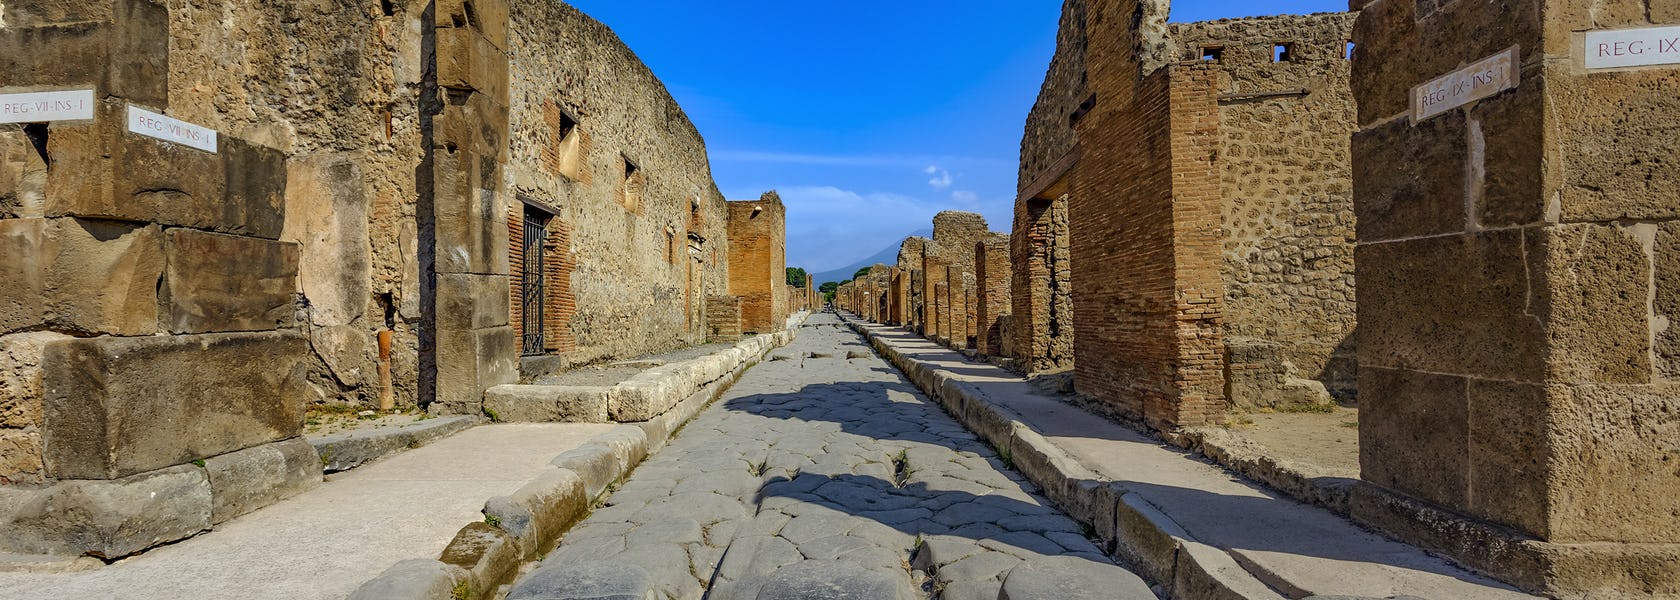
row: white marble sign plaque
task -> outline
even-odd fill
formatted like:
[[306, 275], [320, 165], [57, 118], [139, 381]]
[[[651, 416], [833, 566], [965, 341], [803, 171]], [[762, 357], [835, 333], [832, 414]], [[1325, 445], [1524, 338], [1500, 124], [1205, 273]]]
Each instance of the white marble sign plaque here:
[[32, 123], [74, 120], [89, 120], [94, 118], [94, 90], [89, 89], [7, 94], [0, 94], [0, 123]]
[[1429, 82], [1415, 87], [1412, 92], [1412, 123], [1417, 123], [1473, 102], [1516, 87], [1519, 81], [1519, 67], [1520, 47], [1514, 47]]
[[1680, 27], [1651, 28], [1597, 31], [1586, 32], [1584, 48], [1584, 64], [1587, 69], [1599, 69], [1668, 64], [1680, 64]]
[[188, 146], [216, 154], [218, 147], [218, 138], [215, 130], [182, 121], [131, 105], [128, 105], [128, 131], [138, 134]]

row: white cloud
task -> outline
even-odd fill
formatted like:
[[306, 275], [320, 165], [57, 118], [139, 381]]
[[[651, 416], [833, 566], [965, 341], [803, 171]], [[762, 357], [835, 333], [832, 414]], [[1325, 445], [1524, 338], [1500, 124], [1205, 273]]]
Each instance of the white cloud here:
[[952, 201], [961, 204], [969, 205], [976, 204], [979, 200], [978, 194], [972, 191], [962, 190], [956, 190], [951, 193], [951, 197]]
[[929, 185], [938, 190], [943, 190], [950, 187], [953, 183], [953, 179], [949, 171], [940, 168], [936, 166], [929, 166], [924, 169], [924, 173], [933, 177], [929, 181]]

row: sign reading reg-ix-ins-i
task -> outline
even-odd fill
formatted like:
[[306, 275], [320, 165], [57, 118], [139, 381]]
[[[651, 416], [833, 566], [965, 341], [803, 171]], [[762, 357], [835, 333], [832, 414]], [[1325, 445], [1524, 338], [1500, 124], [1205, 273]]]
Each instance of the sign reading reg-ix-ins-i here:
[[1412, 124], [1416, 124], [1470, 103], [1516, 87], [1519, 81], [1520, 47], [1514, 46], [1506, 50], [1480, 60], [1472, 64], [1415, 87], [1412, 91]]
[[1586, 32], [1583, 50], [1584, 66], [1588, 69], [1602, 69], [1662, 65], [1680, 64], [1680, 26], [1594, 31]]

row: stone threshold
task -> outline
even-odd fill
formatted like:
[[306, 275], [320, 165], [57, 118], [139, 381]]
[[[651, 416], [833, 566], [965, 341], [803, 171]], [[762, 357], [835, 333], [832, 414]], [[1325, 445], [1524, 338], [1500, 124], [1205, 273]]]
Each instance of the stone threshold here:
[[[650, 419], [620, 426], [552, 459], [552, 468], [509, 495], [490, 498], [483, 509], [484, 520], [465, 524], [437, 559], [413, 559], [399, 562], [352, 593], [350, 600], [425, 600], [436, 599], [474, 600], [500, 597], [523, 569], [540, 561], [566, 531], [585, 518], [594, 506], [651, 454], [657, 453], [680, 428], [723, 394], [746, 370], [759, 363], [770, 349], [791, 343], [806, 314], [790, 316], [785, 331], [756, 336], [721, 354], [732, 354], [746, 347], [754, 351], [719, 377], [701, 385]], [[674, 375], [680, 384], [683, 370], [653, 368], [648, 371]]]
[[[1378, 598], [1407, 595], [1429, 598], [1524, 598], [1531, 597], [1416, 548], [1374, 535], [1335, 513], [1286, 498], [1089, 411], [1035, 394], [1031, 386], [1017, 375], [989, 365], [967, 361], [962, 355], [897, 328], [862, 323], [848, 315], [845, 320], [908, 378], [988, 442], [1073, 517], [1089, 525], [1116, 556], [1175, 599], [1230, 598], [1276, 599], [1329, 595]], [[1217, 454], [1225, 441], [1201, 435], [1199, 442]]]

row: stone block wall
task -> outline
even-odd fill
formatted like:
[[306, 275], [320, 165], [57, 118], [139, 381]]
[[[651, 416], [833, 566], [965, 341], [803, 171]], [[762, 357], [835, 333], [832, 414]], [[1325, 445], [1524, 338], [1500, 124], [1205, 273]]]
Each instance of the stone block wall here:
[[189, 54], [171, 52], [171, 37], [207, 28], [186, 14], [146, 0], [76, 3], [15, 2], [0, 7], [0, 90], [92, 89], [92, 120], [0, 125], [0, 255], [0, 394], [0, 491], [9, 498], [0, 515], [0, 551], [122, 557], [151, 545], [182, 539], [247, 510], [218, 509], [243, 493], [255, 508], [320, 480], [319, 462], [271, 483], [207, 475], [224, 457], [294, 444], [301, 432], [308, 391], [311, 316], [300, 299], [301, 246], [285, 236], [290, 217], [288, 156], [257, 131], [228, 127], [208, 151], [129, 132], [128, 113], [136, 107], [177, 116], [197, 114], [212, 127], [225, 125], [193, 103], [187, 80], [208, 66]]
[[[1356, 517], [1529, 590], [1556, 597], [1670, 596], [1680, 594], [1680, 529], [1673, 526], [1680, 509], [1680, 387], [1673, 367], [1677, 224], [1680, 220], [1680, 169], [1664, 157], [1680, 143], [1669, 133], [1680, 121], [1675, 65], [1592, 70], [1584, 37], [1594, 32], [1675, 23], [1680, 16], [1671, 6], [1540, 0], [1498, 3], [1366, 1], [1357, 23], [1353, 86], [1360, 113], [1352, 152], [1358, 222], [1360, 443], [1363, 477], [1385, 491], [1352, 503]], [[1493, 62], [1486, 96], [1428, 117], [1415, 111], [1414, 88], [1503, 53]], [[1468, 543], [1441, 530], [1483, 532], [1491, 542]]]
[[1008, 236], [999, 234], [975, 245], [976, 284], [976, 349], [987, 356], [1005, 356], [1003, 338], [1004, 321], [1010, 318], [1013, 303], [1011, 296], [1012, 271], [1010, 267], [1010, 241]]
[[728, 201], [727, 235], [728, 241], [727, 256], [729, 264], [729, 293], [742, 298], [742, 327], [745, 332], [762, 333], [778, 331], [786, 317], [785, 208], [776, 192], [767, 192], [757, 201]]
[[1355, 123], [1347, 54], [1354, 16], [1351, 12], [1302, 16], [1265, 17], [1170, 25], [1169, 33], [1182, 61], [1208, 61], [1218, 74], [1220, 148], [1218, 155], [1223, 216], [1224, 320], [1230, 367], [1230, 402], [1242, 408], [1325, 402], [1324, 388], [1346, 399], [1355, 391], [1355, 372], [1352, 337], [1355, 323], [1354, 228], [1349, 140]]

